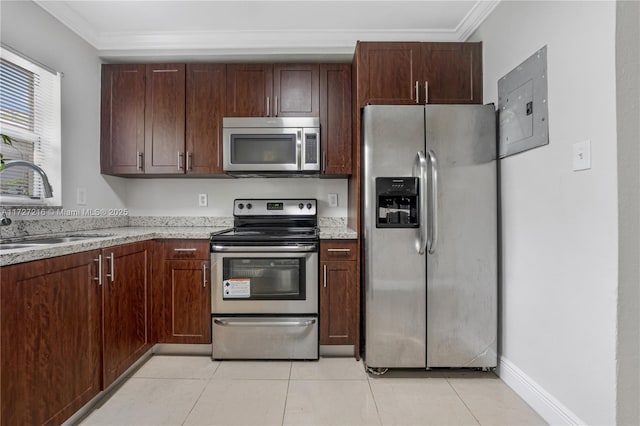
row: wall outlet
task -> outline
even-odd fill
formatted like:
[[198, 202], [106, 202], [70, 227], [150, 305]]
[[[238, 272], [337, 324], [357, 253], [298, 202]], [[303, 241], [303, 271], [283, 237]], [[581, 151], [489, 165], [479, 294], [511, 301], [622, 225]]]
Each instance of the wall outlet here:
[[573, 170], [576, 171], [590, 169], [591, 167], [591, 157], [590, 140], [584, 140], [586, 141], [577, 142], [573, 144]]
[[77, 199], [76, 201], [77, 205], [85, 205], [87, 204], [86, 193], [86, 188], [82, 187], [77, 187]]
[[328, 194], [329, 206], [332, 207], [337, 207], [338, 205], [338, 194], [336, 193], [330, 193]]
[[207, 194], [199, 194], [198, 197], [198, 202], [200, 207], [206, 207], [208, 204], [208, 198]]

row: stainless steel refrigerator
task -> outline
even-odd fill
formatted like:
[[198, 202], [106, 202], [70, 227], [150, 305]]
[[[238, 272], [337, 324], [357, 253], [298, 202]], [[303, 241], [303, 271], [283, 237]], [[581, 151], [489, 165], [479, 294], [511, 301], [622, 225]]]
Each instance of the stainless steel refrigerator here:
[[363, 116], [364, 148], [364, 179], [365, 309], [365, 363], [369, 368], [495, 367], [497, 359], [497, 185], [495, 114], [493, 105], [428, 105], [424, 106], [365, 106]]

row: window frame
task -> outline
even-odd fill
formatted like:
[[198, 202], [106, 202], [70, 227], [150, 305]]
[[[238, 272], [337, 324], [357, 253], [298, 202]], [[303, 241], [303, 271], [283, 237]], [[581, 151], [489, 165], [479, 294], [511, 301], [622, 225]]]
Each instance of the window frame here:
[[[34, 85], [34, 98], [40, 96], [37, 91], [48, 90], [52, 105], [44, 108], [49, 115], [46, 119], [49, 124], [43, 125], [41, 130], [36, 123], [34, 130], [29, 130], [0, 121], [0, 132], [17, 141], [23, 141], [35, 144], [42, 143], [46, 144], [43, 148], [34, 149], [33, 156], [33, 162], [44, 170], [53, 189], [53, 198], [32, 198], [32, 196], [0, 194], [0, 207], [30, 207], [41, 208], [62, 207], [61, 130], [61, 111], [62, 107], [61, 98], [61, 80], [62, 74], [25, 56], [4, 44], [0, 44], [0, 55], [3, 59], [40, 76], [45, 76], [47, 72], [53, 77], [47, 76], [50, 85], [45, 89]], [[34, 172], [29, 172], [31, 194], [37, 189], [42, 194], [41, 180], [34, 178]], [[42, 111], [40, 106], [34, 100], [34, 124], [41, 120]], [[6, 147], [2, 149], [6, 154]], [[2, 177], [3, 171], [0, 175], [0, 180]], [[7, 158], [5, 153], [5, 162]]]

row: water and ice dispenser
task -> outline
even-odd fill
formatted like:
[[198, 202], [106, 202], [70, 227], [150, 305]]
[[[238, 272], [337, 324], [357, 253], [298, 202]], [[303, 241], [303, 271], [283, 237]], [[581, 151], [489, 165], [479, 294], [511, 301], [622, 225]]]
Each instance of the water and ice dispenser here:
[[376, 228], [414, 228], [419, 227], [419, 193], [418, 189], [419, 181], [417, 177], [376, 177], [376, 209], [377, 213]]

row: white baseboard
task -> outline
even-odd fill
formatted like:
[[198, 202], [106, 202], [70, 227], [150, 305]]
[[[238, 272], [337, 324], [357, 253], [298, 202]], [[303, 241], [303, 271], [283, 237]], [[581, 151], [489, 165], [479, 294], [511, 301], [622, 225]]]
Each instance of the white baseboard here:
[[498, 373], [499, 377], [533, 408], [546, 421], [551, 425], [585, 425], [586, 423], [537, 383], [510, 361], [504, 357], [500, 357], [500, 363], [498, 369]]

